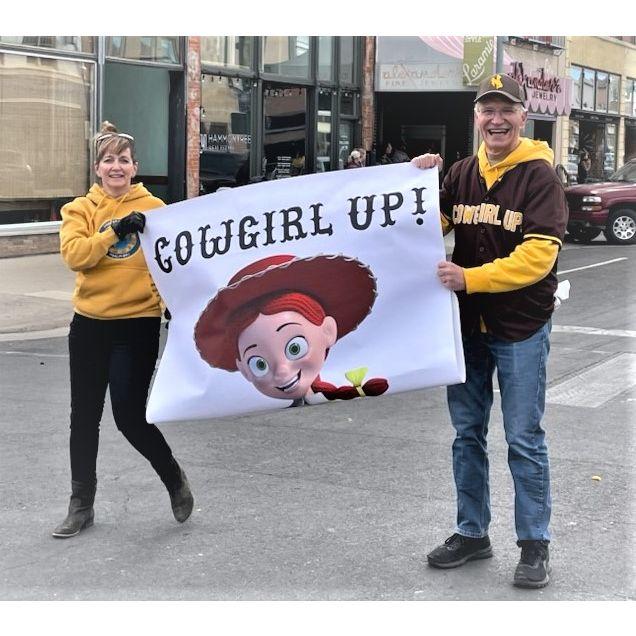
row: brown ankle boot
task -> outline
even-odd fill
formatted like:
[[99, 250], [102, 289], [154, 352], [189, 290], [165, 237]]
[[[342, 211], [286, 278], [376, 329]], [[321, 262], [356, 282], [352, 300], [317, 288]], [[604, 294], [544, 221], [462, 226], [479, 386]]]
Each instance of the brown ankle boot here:
[[58, 538], [69, 538], [77, 535], [80, 531], [93, 525], [94, 517], [93, 505], [96, 491], [96, 480], [89, 483], [81, 482], [72, 480], [72, 491], [67, 516], [62, 523], [54, 529], [52, 536]]
[[174, 472], [170, 480], [164, 480], [170, 499], [173, 514], [176, 520], [182, 523], [188, 519], [192, 512], [194, 499], [185, 473], [174, 459], [172, 461]]

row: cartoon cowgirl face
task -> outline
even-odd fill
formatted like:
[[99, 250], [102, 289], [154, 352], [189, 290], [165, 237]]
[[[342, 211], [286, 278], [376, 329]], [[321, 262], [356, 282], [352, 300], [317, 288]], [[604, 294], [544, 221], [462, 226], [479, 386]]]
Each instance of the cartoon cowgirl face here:
[[238, 338], [238, 349], [239, 357], [236, 361], [236, 366], [243, 376], [262, 393], [270, 397], [282, 399], [297, 399], [306, 396], [310, 391], [311, 385], [322, 369], [328, 350], [337, 341], [337, 324], [333, 317], [325, 316], [321, 324], [314, 324], [297, 311], [283, 311], [270, 315], [258, 314], [257, 318], [241, 332]]
[[269, 397], [293, 401], [308, 396], [317, 390], [325, 394], [325, 383], [319, 377], [328, 352], [335, 343], [354, 330], [370, 312], [376, 297], [376, 282], [370, 268], [355, 258], [342, 255], [319, 255], [304, 257], [289, 255], [274, 255], [249, 264], [236, 273], [207, 304], [195, 326], [194, 341], [201, 358], [213, 367], [231, 372], [239, 371], [260, 392]]

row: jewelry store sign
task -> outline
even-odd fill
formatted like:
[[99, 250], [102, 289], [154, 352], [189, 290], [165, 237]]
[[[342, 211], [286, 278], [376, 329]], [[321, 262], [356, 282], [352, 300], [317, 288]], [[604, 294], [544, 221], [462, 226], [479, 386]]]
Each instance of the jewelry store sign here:
[[536, 113], [569, 116], [571, 109], [571, 93], [572, 79], [554, 76], [546, 72], [543, 67], [532, 72], [526, 72], [523, 62], [512, 62], [509, 74], [520, 84], [525, 87], [527, 97], [526, 106], [530, 112]]

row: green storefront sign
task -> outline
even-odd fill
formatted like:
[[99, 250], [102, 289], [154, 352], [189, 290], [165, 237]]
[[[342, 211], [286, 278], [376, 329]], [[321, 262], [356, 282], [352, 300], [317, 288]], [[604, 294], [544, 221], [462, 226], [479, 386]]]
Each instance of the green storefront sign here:
[[476, 86], [483, 79], [493, 72], [494, 40], [494, 36], [465, 36], [464, 41], [463, 68], [463, 84], [469, 86]]

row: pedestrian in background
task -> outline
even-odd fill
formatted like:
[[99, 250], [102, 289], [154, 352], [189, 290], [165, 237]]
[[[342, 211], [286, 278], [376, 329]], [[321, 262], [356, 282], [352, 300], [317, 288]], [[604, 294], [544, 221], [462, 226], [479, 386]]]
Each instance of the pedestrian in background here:
[[359, 150], [355, 149], [351, 151], [346, 164], [345, 169], [356, 168], [364, 167]]
[[111, 124], [105, 121], [95, 141], [95, 172], [98, 180], [84, 197], [79, 197], [62, 208], [62, 224], [60, 232], [61, 254], [68, 267], [77, 273], [74, 297], [74, 312], [69, 335], [71, 398], [70, 439], [71, 495], [67, 518], [52, 532], [54, 537], [69, 538], [93, 524], [99, 430], [106, 390], [109, 386], [113, 414], [117, 427], [136, 450], [148, 460], [167, 488], [175, 518], [182, 523], [191, 515], [193, 499], [187, 479], [161, 432], [145, 420], [146, 400], [158, 353], [161, 312], [161, 301], [146, 265], [137, 233], [144, 230], [146, 212], [165, 205], [141, 184], [131, 185], [138, 168], [133, 137], [120, 132]]
[[[546, 367], [555, 291], [558, 252], [562, 244], [567, 220], [567, 208], [564, 190], [552, 166], [553, 154], [547, 143], [520, 137], [527, 118], [524, 90], [512, 77], [496, 74], [481, 82], [475, 102], [475, 122], [483, 139], [477, 155], [453, 163], [441, 186], [440, 205], [445, 232], [455, 229], [455, 245], [451, 262], [441, 261], [437, 270], [442, 285], [458, 293], [467, 382], [447, 387], [448, 407], [456, 435], [453, 445], [453, 467], [457, 496], [457, 523], [454, 534], [427, 556], [430, 565], [437, 568], [453, 568], [472, 560], [492, 557], [488, 532], [491, 519], [487, 443], [488, 422], [493, 399], [493, 372], [497, 369], [509, 463], [515, 487], [515, 526], [521, 557], [514, 574], [515, 586], [536, 588], [548, 585], [551, 500], [548, 452], [541, 423], [545, 407]], [[442, 167], [442, 160], [438, 154], [425, 154], [412, 160], [420, 168]]]
[[381, 164], [385, 165], [393, 163], [393, 158], [394, 150], [391, 142], [385, 142], [382, 147], [382, 153], [380, 159]]
[[367, 152], [365, 148], [363, 147], [359, 147], [355, 149], [359, 152], [360, 156], [360, 161], [363, 168], [367, 165]]
[[580, 157], [577, 169], [577, 180], [579, 184], [585, 183], [587, 181], [591, 167], [591, 159], [589, 154], [587, 150], [583, 150], [580, 155]]
[[391, 159], [392, 163], [408, 162], [410, 159], [407, 153], [407, 147], [405, 143], [401, 142], [397, 149], [395, 149], [392, 155]]

